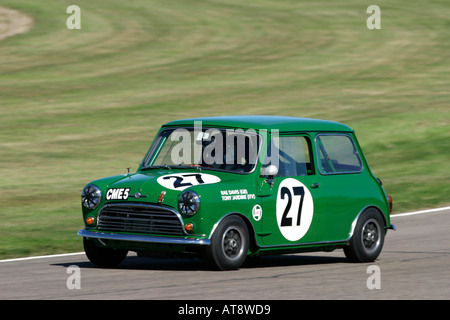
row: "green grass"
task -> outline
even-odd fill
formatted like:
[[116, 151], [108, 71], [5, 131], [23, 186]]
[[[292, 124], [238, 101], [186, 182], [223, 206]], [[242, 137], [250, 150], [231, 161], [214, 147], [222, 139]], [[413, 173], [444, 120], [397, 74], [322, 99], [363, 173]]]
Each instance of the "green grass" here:
[[[29, 255], [81, 251], [81, 242], [76, 233], [81, 227], [80, 191], [86, 183], [100, 177], [124, 173], [129, 166], [134, 171], [147, 150], [159, 126], [168, 121], [185, 117], [239, 114], [274, 114], [328, 119], [342, 122], [354, 128], [372, 169], [383, 181], [386, 189], [394, 198], [395, 212], [450, 205], [450, 14], [449, 1], [370, 1], [352, 0], [338, 3], [331, 1], [281, 1], [201, 0], [145, 1], [141, 0], [75, 1], [82, 11], [82, 30], [66, 29], [66, 9], [73, 1], [2, 0], [2, 6], [17, 9], [33, 17], [34, 25], [30, 32], [0, 41], [0, 249], [0, 259]], [[381, 30], [368, 30], [366, 9], [371, 3], [381, 7]]]

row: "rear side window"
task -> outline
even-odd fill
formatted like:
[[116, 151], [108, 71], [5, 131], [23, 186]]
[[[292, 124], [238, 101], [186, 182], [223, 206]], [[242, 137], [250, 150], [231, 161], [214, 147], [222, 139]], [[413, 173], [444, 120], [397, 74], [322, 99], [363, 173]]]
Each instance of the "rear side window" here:
[[362, 172], [362, 163], [359, 154], [351, 137], [347, 135], [337, 135], [324, 134], [316, 136], [316, 146], [318, 153], [319, 170], [323, 174], [353, 173]]

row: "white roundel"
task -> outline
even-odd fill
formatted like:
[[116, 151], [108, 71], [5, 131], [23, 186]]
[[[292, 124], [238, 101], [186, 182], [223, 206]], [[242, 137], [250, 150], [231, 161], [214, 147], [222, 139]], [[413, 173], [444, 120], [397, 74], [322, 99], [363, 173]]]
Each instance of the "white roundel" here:
[[278, 226], [282, 234], [287, 240], [296, 241], [302, 238], [308, 230], [312, 222], [314, 207], [312, 195], [306, 186], [298, 180], [291, 178], [287, 178], [280, 183], [278, 190], [276, 205], [276, 213]]
[[170, 174], [159, 177], [157, 181], [160, 185], [166, 188], [174, 190], [183, 190], [189, 187], [194, 185], [205, 184], [209, 184], [216, 183], [221, 181], [219, 177], [210, 174], [200, 173], [180, 173], [178, 174]]
[[254, 206], [252, 210], [252, 215], [255, 221], [257, 221], [261, 220], [262, 216], [262, 210], [261, 206], [257, 204], [257, 205]]

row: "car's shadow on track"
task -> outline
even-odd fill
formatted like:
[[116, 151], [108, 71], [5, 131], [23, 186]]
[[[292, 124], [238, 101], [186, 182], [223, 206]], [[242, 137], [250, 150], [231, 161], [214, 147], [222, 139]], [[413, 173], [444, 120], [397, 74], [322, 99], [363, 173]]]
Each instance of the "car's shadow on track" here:
[[[148, 270], [171, 271], [216, 271], [216, 269], [204, 260], [196, 258], [189, 259], [179, 258], [155, 258], [132, 256], [128, 256], [119, 266], [111, 269], [126, 270]], [[244, 264], [240, 269], [284, 267], [294, 266], [317, 265], [343, 263], [349, 263], [345, 257], [327, 256], [301, 255], [274, 255], [272, 256], [266, 256], [255, 258], [248, 258]], [[72, 262], [51, 264], [54, 265], [68, 267], [72, 265], [76, 265], [83, 269], [102, 269], [87, 261], [83, 261], [77, 262]]]

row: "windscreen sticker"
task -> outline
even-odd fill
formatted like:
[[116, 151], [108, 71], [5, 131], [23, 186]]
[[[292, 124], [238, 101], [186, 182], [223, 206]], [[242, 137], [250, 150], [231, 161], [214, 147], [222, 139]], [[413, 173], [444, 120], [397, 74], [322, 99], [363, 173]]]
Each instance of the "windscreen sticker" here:
[[298, 180], [291, 178], [287, 178], [280, 183], [278, 190], [276, 205], [276, 214], [278, 226], [283, 236], [290, 241], [296, 241], [302, 238], [307, 232], [312, 222], [314, 207], [312, 195], [306, 186]]
[[200, 173], [182, 173], [180, 174], [170, 174], [159, 177], [157, 181], [160, 185], [166, 188], [173, 190], [183, 190], [189, 187], [197, 185], [206, 184], [210, 184], [217, 183], [221, 181], [218, 177], [210, 174]]

